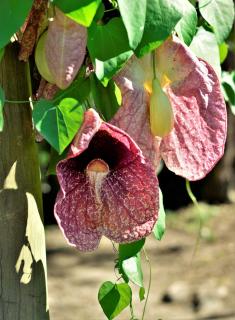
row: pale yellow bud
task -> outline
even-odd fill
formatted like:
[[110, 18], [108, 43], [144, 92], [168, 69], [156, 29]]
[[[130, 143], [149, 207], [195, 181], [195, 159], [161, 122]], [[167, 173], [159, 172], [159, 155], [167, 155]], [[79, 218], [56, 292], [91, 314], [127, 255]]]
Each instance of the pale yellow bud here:
[[174, 124], [174, 117], [172, 107], [170, 103], [169, 99], [165, 93], [162, 89], [160, 84], [158, 80], [154, 79], [152, 82], [152, 93], [150, 99], [150, 125], [152, 134], [155, 136], [163, 137], [170, 133], [170, 132], [173, 128]]
[[54, 79], [48, 67], [47, 60], [46, 62], [45, 45], [48, 31], [47, 33], [47, 31], [43, 33], [41, 37], [40, 37], [36, 47], [35, 54], [35, 62], [38, 70], [40, 74], [44, 79], [53, 84], [55, 83]]

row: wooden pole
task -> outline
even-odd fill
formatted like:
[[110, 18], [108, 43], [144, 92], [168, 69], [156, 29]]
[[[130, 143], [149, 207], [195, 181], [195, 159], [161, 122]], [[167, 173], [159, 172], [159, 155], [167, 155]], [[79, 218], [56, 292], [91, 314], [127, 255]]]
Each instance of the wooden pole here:
[[[32, 126], [31, 109], [29, 103], [9, 103], [4, 104], [4, 128], [0, 136], [0, 320], [49, 320], [49, 314], [47, 303], [46, 264], [45, 241], [42, 219], [42, 203], [38, 157]], [[29, 68], [27, 63], [19, 62], [17, 57], [18, 49], [16, 44], [11, 44], [6, 48], [4, 57], [0, 65], [0, 84], [4, 90], [6, 99], [15, 101], [28, 100], [31, 92], [31, 85]]]

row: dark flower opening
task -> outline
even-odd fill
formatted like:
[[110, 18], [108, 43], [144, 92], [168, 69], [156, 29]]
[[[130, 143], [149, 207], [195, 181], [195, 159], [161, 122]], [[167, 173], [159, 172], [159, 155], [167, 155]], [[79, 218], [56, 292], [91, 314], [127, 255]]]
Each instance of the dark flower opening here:
[[110, 135], [107, 131], [103, 130], [99, 130], [94, 136], [90, 142], [88, 148], [82, 153], [78, 156], [69, 160], [69, 164], [73, 168], [79, 171], [84, 172], [87, 166], [92, 160], [96, 159], [100, 159], [106, 162], [111, 170], [115, 170], [126, 165], [135, 158], [135, 154], [134, 154], [121, 142], [115, 138]]

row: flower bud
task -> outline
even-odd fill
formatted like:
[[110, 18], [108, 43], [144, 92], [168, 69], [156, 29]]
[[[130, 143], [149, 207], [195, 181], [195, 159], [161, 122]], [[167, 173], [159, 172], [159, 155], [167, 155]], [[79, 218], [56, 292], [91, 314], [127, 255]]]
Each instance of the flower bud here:
[[173, 128], [174, 124], [174, 117], [172, 107], [168, 97], [167, 96], [162, 89], [160, 84], [158, 80], [157, 79], [153, 79], [152, 84], [152, 93], [150, 99], [150, 125], [152, 134], [155, 136], [163, 137], [170, 133], [170, 132]]
[[38, 70], [40, 74], [44, 79], [53, 84], [55, 83], [54, 79], [50, 71], [47, 63], [45, 49], [45, 45], [47, 37], [47, 33], [49, 32], [45, 31], [40, 37], [36, 47], [35, 54], [35, 62]]

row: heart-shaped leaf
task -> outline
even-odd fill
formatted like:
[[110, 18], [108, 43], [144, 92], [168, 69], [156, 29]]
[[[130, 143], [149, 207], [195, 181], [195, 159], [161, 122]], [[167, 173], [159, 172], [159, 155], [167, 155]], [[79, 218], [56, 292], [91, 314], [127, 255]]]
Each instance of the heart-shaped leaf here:
[[213, 27], [217, 40], [219, 44], [223, 42], [228, 36], [232, 28], [233, 23], [234, 19], [234, 5], [233, 0], [200, 0], [199, 3], [199, 9], [201, 14], [206, 21]]
[[39, 100], [35, 106], [33, 112], [33, 118], [36, 129], [41, 133], [44, 137], [58, 152], [60, 155], [72, 140], [79, 128], [83, 120], [83, 115], [84, 111], [81, 104], [76, 99], [72, 98], [65, 98], [60, 101], [58, 105], [54, 104], [53, 101], [43, 100]]
[[141, 262], [140, 255], [139, 252], [137, 255], [123, 261], [122, 264], [122, 269], [128, 279], [137, 285], [141, 287], [143, 287], [143, 274], [141, 266]]
[[103, 283], [99, 290], [98, 297], [99, 302], [104, 312], [108, 319], [113, 319], [124, 309], [130, 304], [132, 298], [132, 294], [131, 289], [127, 283], [115, 284], [109, 281]]

